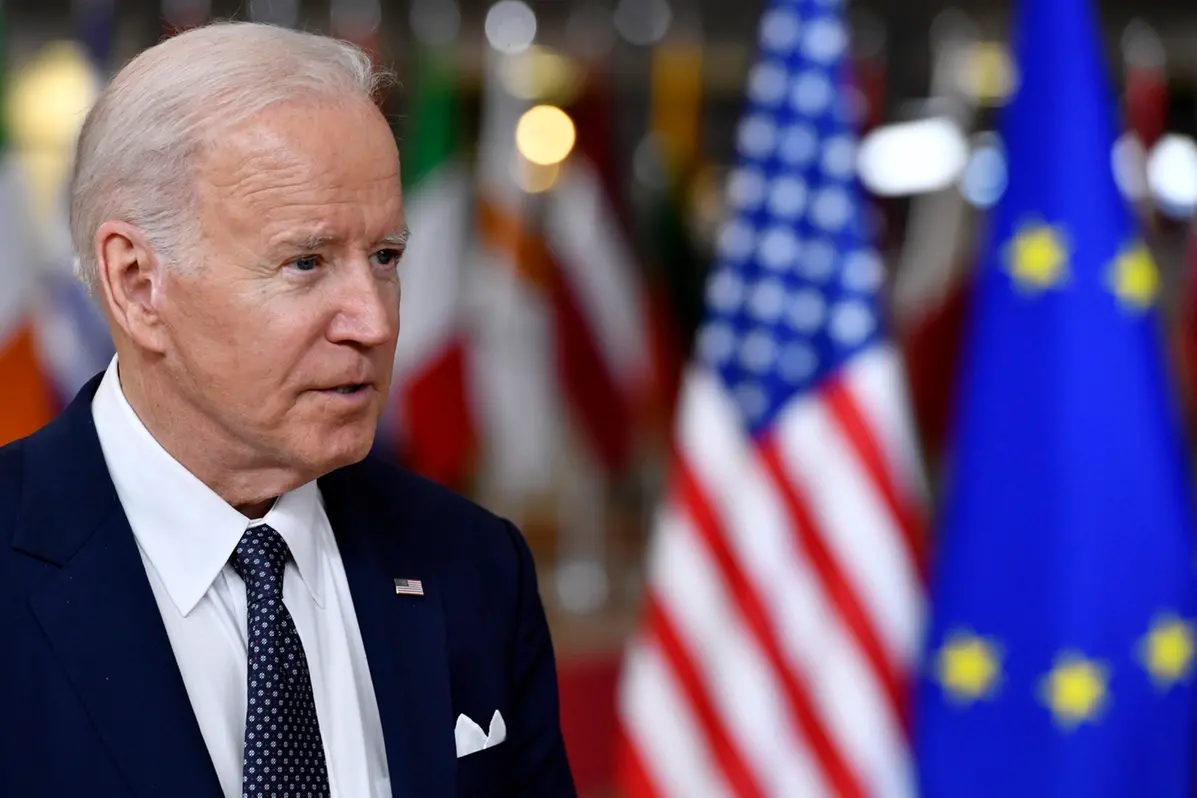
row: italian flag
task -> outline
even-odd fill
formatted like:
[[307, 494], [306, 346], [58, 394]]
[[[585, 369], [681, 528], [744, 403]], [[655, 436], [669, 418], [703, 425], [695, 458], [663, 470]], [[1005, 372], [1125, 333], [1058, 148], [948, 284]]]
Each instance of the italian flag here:
[[417, 64], [417, 81], [407, 117], [415, 124], [402, 141], [405, 212], [412, 237], [400, 268], [403, 289], [400, 316], [401, 331], [395, 356], [390, 425], [408, 466], [431, 479], [459, 488], [472, 474], [476, 448], [476, 432], [466, 376], [467, 364], [461, 282], [472, 216], [472, 178], [460, 158], [455, 92], [455, 78], [450, 54], [430, 49], [421, 52]]

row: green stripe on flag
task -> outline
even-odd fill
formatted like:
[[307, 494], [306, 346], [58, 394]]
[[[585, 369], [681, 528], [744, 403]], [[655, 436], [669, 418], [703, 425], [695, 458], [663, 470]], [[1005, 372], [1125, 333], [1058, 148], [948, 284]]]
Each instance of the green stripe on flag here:
[[416, 57], [415, 85], [408, 115], [411, 126], [402, 147], [404, 180], [405, 188], [415, 186], [457, 154], [460, 141], [459, 118], [456, 93], [457, 74], [453, 66], [452, 53], [444, 49], [422, 47]]

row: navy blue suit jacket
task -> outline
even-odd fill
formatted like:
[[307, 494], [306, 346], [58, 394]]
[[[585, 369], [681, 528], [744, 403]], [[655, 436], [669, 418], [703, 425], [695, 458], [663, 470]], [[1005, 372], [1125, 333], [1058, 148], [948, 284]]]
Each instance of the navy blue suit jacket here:
[[[98, 378], [46, 429], [0, 450], [0, 797], [19, 798], [86, 796], [217, 798], [221, 792], [128, 522], [111, 482], [92, 420], [91, 404]], [[515, 527], [445, 490], [372, 457], [323, 477], [319, 484], [345, 566], [381, 716], [393, 795], [409, 798], [464, 796], [575, 796], [560, 731], [554, 658], [529, 550]], [[463, 712], [485, 728], [497, 708], [509, 730], [506, 742], [457, 760], [453, 726]], [[422, 598], [395, 595], [394, 578], [421, 579], [426, 593]]]

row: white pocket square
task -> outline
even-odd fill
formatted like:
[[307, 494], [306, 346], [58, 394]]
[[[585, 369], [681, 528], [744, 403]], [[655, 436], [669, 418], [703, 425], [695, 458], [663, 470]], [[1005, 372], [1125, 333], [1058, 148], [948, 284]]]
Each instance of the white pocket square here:
[[490, 724], [489, 734], [483, 732], [480, 726], [464, 714], [460, 715], [456, 722], [455, 732], [456, 750], [458, 758], [495, 746], [504, 741], [506, 737], [506, 727], [500, 712], [496, 710], [493, 715]]

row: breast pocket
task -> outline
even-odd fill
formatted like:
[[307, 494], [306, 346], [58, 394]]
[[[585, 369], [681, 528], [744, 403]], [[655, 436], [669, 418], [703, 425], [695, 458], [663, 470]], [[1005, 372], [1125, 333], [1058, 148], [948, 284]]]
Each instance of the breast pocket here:
[[506, 768], [506, 743], [501, 743], [493, 747], [481, 750], [457, 759], [457, 798], [505, 798], [510, 794], [508, 790], [508, 776]]

